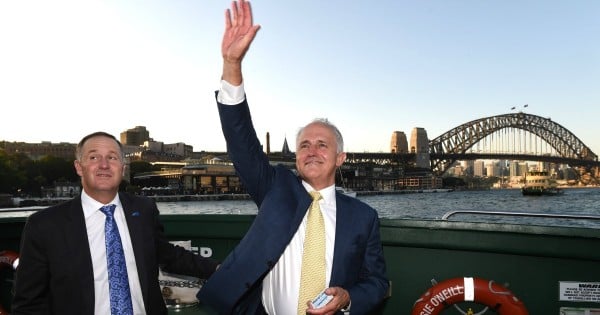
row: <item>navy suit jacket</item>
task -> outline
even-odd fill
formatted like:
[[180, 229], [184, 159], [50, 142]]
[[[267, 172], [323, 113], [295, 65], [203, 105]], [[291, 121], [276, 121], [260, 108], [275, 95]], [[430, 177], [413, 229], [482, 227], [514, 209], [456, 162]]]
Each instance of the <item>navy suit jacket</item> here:
[[[282, 166], [271, 166], [256, 135], [251, 119], [248, 105], [246, 101], [236, 106], [218, 104], [222, 127], [227, 143], [228, 152], [243, 183], [259, 209], [258, 213], [247, 233], [198, 293], [200, 302], [208, 305], [221, 314], [257, 314], [264, 313], [261, 300], [262, 280], [276, 263], [298, 228], [311, 202], [310, 196], [295, 173]], [[330, 287], [339, 286], [348, 290], [351, 298], [351, 314], [365, 314], [376, 307], [384, 298], [389, 287], [379, 231], [379, 220], [376, 210], [355, 198], [336, 193], [336, 234]]]
[[[109, 297], [95, 297], [93, 271], [90, 251], [81, 200], [80, 195], [70, 201], [34, 213], [27, 220], [21, 241], [19, 266], [16, 272], [15, 291], [11, 309], [11, 315], [29, 314], [93, 315], [95, 298], [109, 299]], [[124, 210], [134, 252], [145, 308], [147, 314], [168, 314], [162, 297], [158, 279], [159, 264], [166, 271], [206, 278], [215, 270], [217, 262], [210, 259], [205, 259], [178, 246], [171, 245], [163, 235], [163, 227], [159, 220], [159, 212], [154, 201], [145, 197], [139, 197], [120, 192], [119, 197]]]

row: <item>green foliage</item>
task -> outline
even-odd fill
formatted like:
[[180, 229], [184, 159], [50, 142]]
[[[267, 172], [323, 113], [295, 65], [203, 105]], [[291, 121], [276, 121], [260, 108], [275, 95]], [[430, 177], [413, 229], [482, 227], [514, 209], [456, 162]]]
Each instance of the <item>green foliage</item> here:
[[52, 185], [57, 181], [65, 181], [74, 182], [80, 181], [73, 164], [73, 160], [67, 160], [52, 156], [47, 156], [37, 161], [32, 160], [24, 154], [20, 153], [14, 154], [7, 154], [0, 149], [0, 193], [9, 193], [15, 195], [27, 195], [40, 196], [42, 186]]
[[15, 160], [16, 156], [10, 156], [6, 154], [3, 150], [0, 150], [0, 193], [9, 193], [13, 194], [17, 192], [19, 188], [24, 186], [27, 181], [25, 172], [19, 168], [18, 161]]

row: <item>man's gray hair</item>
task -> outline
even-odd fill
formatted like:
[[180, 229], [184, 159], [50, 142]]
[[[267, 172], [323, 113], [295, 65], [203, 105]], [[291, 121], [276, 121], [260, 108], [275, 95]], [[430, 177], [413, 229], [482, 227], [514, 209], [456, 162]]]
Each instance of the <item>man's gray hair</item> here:
[[319, 124], [324, 126], [328, 128], [334, 133], [336, 141], [337, 146], [336, 150], [337, 152], [335, 153], [339, 153], [343, 152], [343, 150], [344, 144], [342, 135], [338, 128], [326, 118], [316, 118], [308, 124], [303, 127], [300, 128], [296, 136], [296, 145], [298, 144], [299, 138], [301, 134], [305, 129], [308, 126], [312, 124]]
[[118, 140], [112, 135], [106, 132], [100, 131], [98, 131], [90, 134], [81, 139], [79, 143], [77, 144], [75, 154], [75, 158], [80, 161], [82, 160], [83, 154], [82, 148], [87, 141], [88, 140], [95, 137], [105, 137], [109, 138], [113, 140], [117, 143], [120, 153], [121, 161], [125, 162], [125, 156], [123, 151], [123, 147], [120, 141]]

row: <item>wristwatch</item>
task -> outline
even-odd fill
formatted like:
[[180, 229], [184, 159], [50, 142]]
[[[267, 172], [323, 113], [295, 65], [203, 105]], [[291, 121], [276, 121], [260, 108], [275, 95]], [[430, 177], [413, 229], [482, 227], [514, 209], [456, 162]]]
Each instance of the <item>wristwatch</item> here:
[[345, 314], [343, 315], [348, 315], [350, 314], [351, 304], [351, 300], [350, 300], [347, 306], [344, 307], [339, 310]]

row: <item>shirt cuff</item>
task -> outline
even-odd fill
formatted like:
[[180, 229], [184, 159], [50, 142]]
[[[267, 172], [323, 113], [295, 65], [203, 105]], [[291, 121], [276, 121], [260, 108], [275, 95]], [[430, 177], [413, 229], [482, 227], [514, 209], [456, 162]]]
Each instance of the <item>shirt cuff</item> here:
[[238, 86], [233, 85], [224, 80], [221, 80], [221, 85], [217, 97], [217, 101], [222, 104], [229, 105], [236, 105], [241, 103], [244, 101], [245, 97], [244, 85], [243, 82]]
[[345, 315], [350, 314], [351, 304], [351, 300], [350, 300], [347, 306], [343, 308], [342, 308], [339, 310], [345, 314]]

